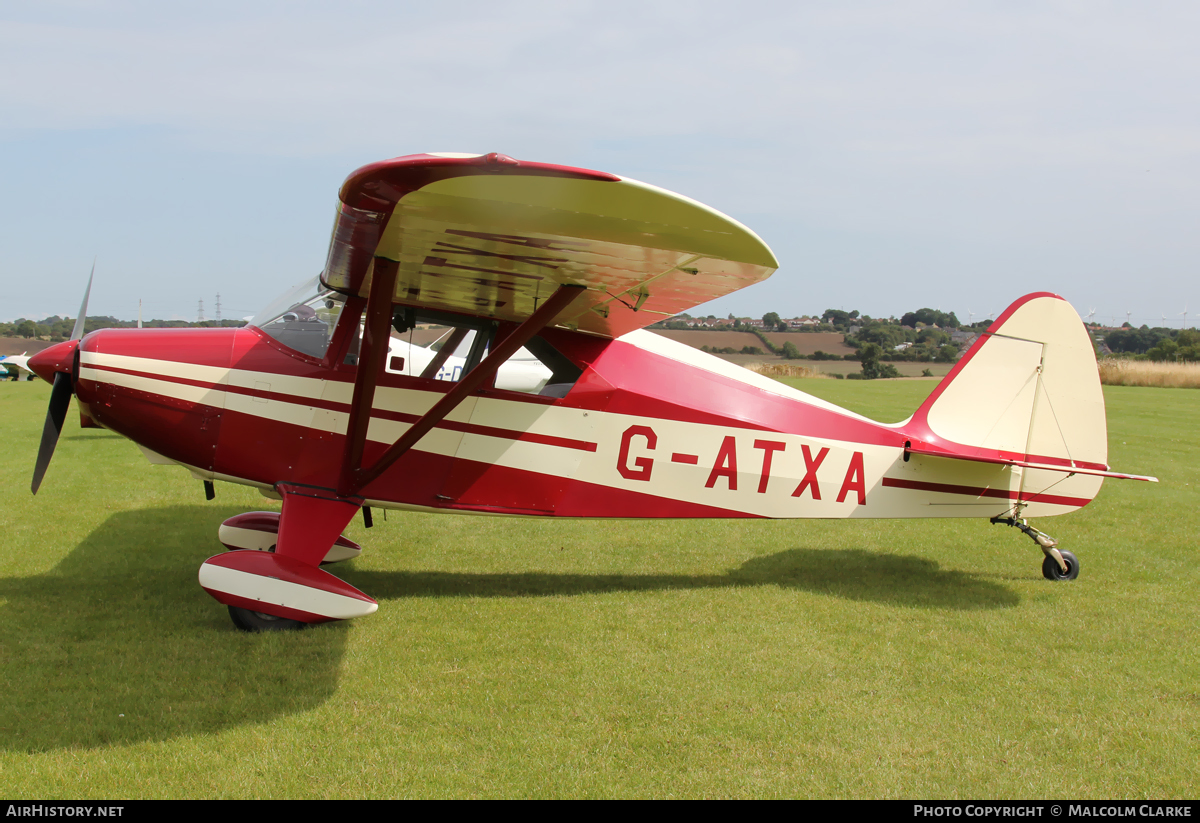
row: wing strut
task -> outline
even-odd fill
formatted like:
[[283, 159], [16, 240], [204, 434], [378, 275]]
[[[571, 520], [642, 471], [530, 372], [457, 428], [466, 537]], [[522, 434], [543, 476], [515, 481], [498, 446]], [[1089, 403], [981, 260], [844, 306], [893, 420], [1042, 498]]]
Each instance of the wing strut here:
[[362, 462], [376, 383], [383, 359], [387, 355], [392, 299], [399, 264], [386, 258], [376, 257], [367, 308], [363, 344], [364, 355], [360, 358], [347, 432], [348, 438], [338, 490], [340, 496], [355, 495], [384, 472], [465, 399], [485, 382], [521, 347], [546, 326], [586, 289], [582, 286], [562, 285], [532, 314], [490, 352], [478, 366], [466, 374], [418, 420], [369, 468], [362, 467]]

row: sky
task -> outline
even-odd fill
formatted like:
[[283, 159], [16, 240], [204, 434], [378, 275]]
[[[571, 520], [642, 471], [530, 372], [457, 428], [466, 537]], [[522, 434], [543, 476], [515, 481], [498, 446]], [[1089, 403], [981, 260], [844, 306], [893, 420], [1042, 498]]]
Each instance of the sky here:
[[1033, 290], [1056, 292], [1099, 322], [1180, 326], [1200, 315], [1200, 4], [1189, 2], [804, 2], [357, 2], [0, 2], [0, 321], [76, 314], [93, 260], [97, 270], [88, 313], [134, 319], [141, 299], [145, 317], [196, 319], [200, 300], [211, 320], [219, 293], [223, 318], [246, 316], [323, 267], [339, 185], [355, 168], [378, 159], [429, 151], [501, 152], [522, 159], [586, 167], [639, 179], [699, 200], [749, 225], [772, 247], [782, 266], [769, 280], [693, 310], [693, 314], [788, 317], [838, 308], [881, 317], [927, 306], [981, 320]]

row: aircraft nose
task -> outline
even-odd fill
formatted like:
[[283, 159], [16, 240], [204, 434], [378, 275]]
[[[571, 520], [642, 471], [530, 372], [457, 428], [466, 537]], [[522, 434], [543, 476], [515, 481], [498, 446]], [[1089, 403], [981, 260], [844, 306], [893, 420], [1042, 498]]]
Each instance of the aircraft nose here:
[[73, 359], [79, 344], [79, 340], [68, 340], [50, 347], [30, 357], [28, 363], [29, 368], [40, 377], [47, 382], [53, 383], [55, 373], [64, 372], [69, 374], [72, 370]]

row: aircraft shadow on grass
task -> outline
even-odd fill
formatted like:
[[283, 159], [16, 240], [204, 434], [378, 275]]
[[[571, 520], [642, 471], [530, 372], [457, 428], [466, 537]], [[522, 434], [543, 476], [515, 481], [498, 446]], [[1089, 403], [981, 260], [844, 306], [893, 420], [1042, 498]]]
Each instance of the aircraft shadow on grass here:
[[[0, 702], [0, 748], [25, 752], [118, 745], [215, 732], [316, 708], [334, 695], [347, 638], [347, 624], [335, 624], [300, 633], [247, 635], [233, 629], [224, 611], [199, 589], [196, 579], [198, 564], [221, 548], [214, 538], [220, 521], [241, 511], [213, 506], [182, 506], [114, 513], [48, 574], [0, 580], [0, 646], [5, 668], [5, 699]], [[1018, 595], [1001, 585], [964, 572], [940, 570], [934, 561], [865, 551], [796, 548], [749, 560], [739, 568], [722, 575], [384, 572], [334, 568], [338, 575], [381, 600], [417, 597], [533, 597], [679, 589], [707, 589], [773, 585], [849, 599], [912, 607], [960, 610], [1006, 608], [1018, 604]]]

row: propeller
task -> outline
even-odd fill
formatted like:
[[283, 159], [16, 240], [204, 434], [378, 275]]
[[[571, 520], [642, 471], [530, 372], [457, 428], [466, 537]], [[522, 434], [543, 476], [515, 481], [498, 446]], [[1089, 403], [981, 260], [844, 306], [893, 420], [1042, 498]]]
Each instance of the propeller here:
[[[73, 392], [72, 374], [68, 371], [55, 371], [51, 395], [31, 484], [31, 493], [36, 494], [40, 486], [57, 444]], [[95, 267], [94, 261], [85, 294], [69, 341], [77, 343], [82, 337], [87, 308]]]

